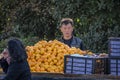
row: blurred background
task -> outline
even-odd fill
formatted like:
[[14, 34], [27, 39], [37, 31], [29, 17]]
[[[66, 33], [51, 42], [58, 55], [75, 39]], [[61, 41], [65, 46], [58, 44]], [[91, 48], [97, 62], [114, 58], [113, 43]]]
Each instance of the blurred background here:
[[61, 35], [59, 28], [60, 19], [68, 17], [73, 19], [74, 21], [74, 25], [75, 29], [74, 31], [74, 35], [82, 39], [87, 49], [88, 49], [95, 52], [106, 52], [107, 54], [108, 48], [108, 38], [111, 37], [120, 37], [120, 0], [0, 0], [0, 51], [1, 53], [4, 47], [5, 49], [6, 41], [11, 37], [17, 37], [21, 39], [24, 42], [25, 46], [30, 45], [32, 45], [40, 40], [51, 40], [58, 39]]

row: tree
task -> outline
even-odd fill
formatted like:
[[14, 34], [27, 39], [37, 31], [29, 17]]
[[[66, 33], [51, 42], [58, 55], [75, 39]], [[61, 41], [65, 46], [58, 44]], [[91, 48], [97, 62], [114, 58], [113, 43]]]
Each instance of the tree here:
[[60, 36], [60, 33], [58, 28], [60, 20], [65, 17], [69, 17], [73, 19], [74, 20], [75, 28], [75, 32], [74, 34], [79, 37], [83, 40], [87, 48], [95, 52], [107, 52], [107, 50], [108, 38], [112, 36], [117, 37], [119, 37], [120, 35], [120, 9], [120, 1], [118, 0], [12, 0], [6, 1], [8, 0], [2, 0], [0, 3], [0, 14], [1, 19], [0, 21], [1, 35], [4, 30], [7, 34], [7, 36], [10, 31], [9, 36], [13, 35], [22, 36], [26, 37], [30, 35], [35, 36], [39, 36], [40, 39], [44, 39], [49, 40], [57, 38]]

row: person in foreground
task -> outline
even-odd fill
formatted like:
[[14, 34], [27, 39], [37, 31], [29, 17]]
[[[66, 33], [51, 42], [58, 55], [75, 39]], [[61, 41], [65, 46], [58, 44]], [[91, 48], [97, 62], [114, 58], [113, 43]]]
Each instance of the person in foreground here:
[[9, 40], [7, 44], [7, 48], [5, 49], [4, 50], [1, 54], [3, 55], [3, 58], [0, 59], [0, 64], [2, 68], [6, 75], [5, 76], [3, 80], [31, 80], [31, 75], [29, 66], [27, 60], [27, 55], [24, 47], [21, 41], [17, 39], [12, 39], [10, 40]]
[[73, 33], [74, 28], [73, 25], [74, 27], [73, 20], [70, 18], [63, 18], [60, 23], [60, 29], [63, 35], [62, 36], [59, 40], [60, 41], [66, 44], [70, 47], [74, 47], [79, 48], [82, 50], [85, 50], [85, 46], [84, 48], [83, 43], [81, 39], [79, 38], [74, 36]]

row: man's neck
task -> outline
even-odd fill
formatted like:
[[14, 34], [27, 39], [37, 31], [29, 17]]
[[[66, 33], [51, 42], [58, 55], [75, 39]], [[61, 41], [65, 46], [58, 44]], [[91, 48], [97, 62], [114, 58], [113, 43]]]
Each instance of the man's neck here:
[[63, 36], [64, 39], [67, 40], [71, 39], [73, 37], [71, 36], [66, 36], [68, 37]]

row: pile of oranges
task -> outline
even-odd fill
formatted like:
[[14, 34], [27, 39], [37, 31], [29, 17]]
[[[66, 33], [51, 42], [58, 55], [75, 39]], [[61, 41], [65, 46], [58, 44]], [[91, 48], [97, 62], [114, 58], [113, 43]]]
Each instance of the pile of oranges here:
[[34, 72], [49, 72], [62, 73], [64, 68], [64, 55], [67, 55], [76, 53], [81, 54], [85, 54], [86, 52], [74, 47], [71, 48], [63, 43], [60, 42], [56, 40], [50, 41], [48, 42], [44, 40], [38, 42], [33, 46], [27, 46], [26, 49], [28, 56], [28, 62], [30, 66], [31, 71]]

